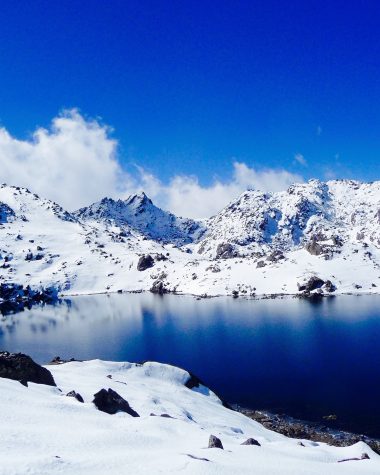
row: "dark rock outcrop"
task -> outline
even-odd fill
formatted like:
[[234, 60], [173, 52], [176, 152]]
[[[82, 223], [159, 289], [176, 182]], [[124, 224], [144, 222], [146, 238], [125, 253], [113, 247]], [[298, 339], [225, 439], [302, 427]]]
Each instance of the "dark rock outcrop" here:
[[312, 255], [318, 256], [322, 254], [323, 254], [324, 250], [322, 246], [316, 241], [314, 240], [312, 240], [305, 245], [305, 249]]
[[252, 438], [248, 438], [246, 441], [241, 444], [242, 445], [250, 445], [261, 446], [261, 445], [256, 439]]
[[66, 396], [75, 398], [78, 402], [84, 403], [83, 397], [78, 393], [75, 391], [73, 390], [66, 394]]
[[323, 280], [316, 276], [313, 276], [309, 278], [309, 280], [302, 284], [297, 284], [298, 286], [298, 290], [301, 291], [310, 292], [317, 289], [321, 288], [325, 283]]
[[94, 398], [93, 402], [98, 409], [103, 412], [110, 414], [114, 414], [118, 412], [125, 412], [134, 417], [139, 417], [139, 414], [130, 407], [129, 403], [116, 392], [110, 388], [107, 390], [102, 388], [98, 393], [94, 394]]
[[155, 281], [150, 289], [150, 292], [157, 294], [162, 295], [166, 293], [169, 293], [169, 291], [165, 286], [164, 282], [163, 281], [158, 279], [158, 280]]
[[15, 214], [14, 212], [6, 203], [0, 202], [0, 223], [2, 224], [10, 221], [14, 219], [15, 218]]
[[144, 271], [149, 268], [153, 267], [154, 263], [154, 260], [152, 256], [148, 254], [140, 257], [138, 262], [137, 265], [137, 270], [140, 271]]
[[229, 243], [222, 243], [217, 246], [216, 253], [216, 258], [219, 259], [227, 259], [232, 258], [237, 256], [237, 252], [234, 249], [233, 245]]
[[213, 435], [210, 435], [209, 439], [209, 443], [208, 448], [218, 448], [223, 450], [224, 448], [222, 443], [220, 439], [217, 437]]
[[325, 290], [330, 293], [334, 292], [336, 290], [336, 286], [329, 280], [326, 280], [323, 287], [324, 287]]
[[23, 383], [32, 382], [38, 384], [43, 384], [51, 386], [57, 386], [50, 371], [34, 362], [29, 356], [21, 353], [10, 353], [5, 351], [0, 353], [0, 377], [20, 381]]

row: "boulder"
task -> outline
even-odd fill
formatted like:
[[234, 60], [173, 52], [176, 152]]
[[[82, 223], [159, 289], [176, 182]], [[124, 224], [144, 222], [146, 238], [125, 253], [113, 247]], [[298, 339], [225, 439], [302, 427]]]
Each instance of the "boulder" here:
[[66, 394], [66, 396], [70, 397], [74, 397], [78, 402], [84, 403], [83, 397], [78, 393], [75, 391], [73, 390]]
[[250, 445], [261, 446], [261, 445], [256, 439], [252, 438], [248, 438], [246, 441], [241, 444], [242, 445]]
[[216, 253], [216, 258], [219, 259], [225, 259], [232, 258], [237, 256], [237, 252], [233, 248], [232, 244], [228, 243], [222, 243], [217, 246]]
[[21, 353], [10, 353], [5, 351], [0, 353], [0, 377], [26, 382], [32, 382], [38, 384], [43, 384], [51, 386], [57, 386], [50, 371], [34, 362], [29, 356]]
[[329, 280], [326, 280], [324, 284], [324, 288], [327, 292], [331, 293], [335, 291], [336, 290], [336, 286]]
[[221, 441], [219, 438], [213, 435], [210, 435], [209, 439], [209, 443], [208, 448], [218, 448], [223, 450], [224, 449]]
[[148, 254], [140, 257], [138, 262], [137, 265], [137, 270], [140, 271], [144, 271], [149, 268], [153, 267], [154, 263], [154, 260], [152, 256]]
[[312, 291], [321, 288], [325, 283], [323, 280], [316, 276], [313, 276], [309, 278], [309, 280], [302, 284], [297, 284], [299, 292], [300, 291], [310, 292]]
[[324, 251], [323, 247], [316, 241], [314, 240], [312, 240], [305, 245], [305, 249], [312, 255], [313, 255], [317, 256], [322, 254]]
[[110, 388], [107, 390], [102, 388], [98, 393], [94, 394], [94, 398], [93, 402], [98, 409], [103, 412], [110, 414], [115, 414], [118, 412], [125, 412], [134, 417], [139, 417], [139, 414], [130, 407], [129, 403], [116, 392]]
[[150, 292], [161, 295], [168, 293], [168, 290], [166, 289], [163, 281], [158, 279], [158, 280], [155, 281], [150, 289]]

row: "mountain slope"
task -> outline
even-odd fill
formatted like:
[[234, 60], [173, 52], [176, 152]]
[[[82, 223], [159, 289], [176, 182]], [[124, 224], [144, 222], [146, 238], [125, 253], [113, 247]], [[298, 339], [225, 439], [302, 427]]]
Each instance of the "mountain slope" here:
[[202, 227], [201, 223], [188, 219], [179, 218], [174, 215], [159, 208], [143, 193], [132, 195], [126, 200], [114, 200], [109, 198], [105, 198], [100, 201], [89, 206], [81, 209], [74, 213], [77, 218], [86, 222], [100, 221], [121, 227], [125, 232], [129, 234], [134, 230], [151, 239], [166, 243], [170, 242], [180, 245], [192, 242], [202, 231]]
[[1, 185], [0, 193], [0, 283], [14, 282], [35, 287], [54, 286], [65, 294], [148, 290], [152, 288], [159, 292], [172, 291], [202, 295], [234, 294], [239, 295], [296, 294], [309, 288], [312, 292], [337, 293], [378, 293], [380, 288], [380, 182], [366, 183], [344, 180], [325, 183], [313, 180], [304, 184], [297, 184], [280, 193], [244, 192], [240, 197], [204, 223], [179, 218], [156, 207], [144, 194], [134, 195], [126, 201], [106, 199], [73, 213], [68, 213], [55, 203], [41, 198], [24, 188]]

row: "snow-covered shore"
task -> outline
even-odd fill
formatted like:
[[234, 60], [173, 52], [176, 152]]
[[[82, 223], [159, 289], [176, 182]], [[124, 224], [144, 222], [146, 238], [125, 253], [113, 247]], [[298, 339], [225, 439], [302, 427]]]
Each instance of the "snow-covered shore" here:
[[[376, 474], [380, 472], [380, 458], [364, 442], [345, 448], [331, 447], [322, 443], [295, 440], [270, 431], [254, 421], [225, 407], [214, 393], [202, 385], [190, 389], [185, 385], [190, 376], [186, 371], [172, 366], [150, 362], [142, 365], [95, 360], [46, 366], [54, 377], [57, 387], [28, 383], [28, 388], [17, 381], [0, 378], [1, 403], [0, 408], [1, 431], [0, 436], [0, 475], [33, 474], [37, 475], [70, 474], [80, 475], [177, 473], [202, 474], [258, 474], [267, 475]], [[93, 402], [94, 394], [104, 388], [114, 390], [127, 401], [140, 417], [133, 417], [125, 413], [107, 414], [98, 410]], [[221, 439], [224, 449], [207, 448], [211, 433]], [[66, 394], [74, 390], [84, 398], [84, 404]], [[249, 438], [255, 438], [261, 445], [240, 445]], [[370, 459], [361, 459], [362, 453], [367, 453]]]

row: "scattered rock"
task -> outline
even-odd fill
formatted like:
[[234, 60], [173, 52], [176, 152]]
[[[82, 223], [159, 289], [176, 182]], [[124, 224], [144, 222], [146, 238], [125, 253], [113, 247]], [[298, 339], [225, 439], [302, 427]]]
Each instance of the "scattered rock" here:
[[322, 254], [324, 251], [323, 247], [316, 241], [314, 240], [312, 240], [305, 245], [305, 249], [312, 255], [318, 256]]
[[277, 262], [277, 261], [285, 259], [285, 258], [284, 254], [280, 251], [279, 250], [275, 250], [267, 257], [267, 261], [272, 262]]
[[224, 449], [223, 445], [220, 439], [217, 437], [213, 435], [210, 435], [209, 439], [209, 443], [208, 448], [215, 448]]
[[326, 291], [327, 292], [331, 293], [335, 291], [336, 290], [336, 286], [329, 280], [326, 280], [323, 287]]
[[134, 417], [139, 417], [139, 414], [130, 407], [129, 403], [116, 392], [110, 388], [107, 390], [102, 388], [98, 393], [94, 394], [94, 398], [93, 402], [98, 409], [103, 412], [110, 414], [114, 414], [118, 412], [125, 412]]
[[150, 292], [157, 294], [162, 295], [169, 292], [165, 285], [163, 281], [158, 279], [158, 280], [155, 281], [150, 289]]
[[261, 445], [256, 439], [252, 438], [248, 438], [246, 441], [241, 444], [242, 445], [250, 445], [261, 446]]
[[338, 463], [349, 461], [357, 461], [361, 460], [370, 459], [370, 458], [367, 453], [363, 453], [360, 458], [356, 457], [350, 458], [339, 460], [338, 459]]
[[66, 396], [71, 397], [73, 397], [78, 401], [82, 403], [84, 403], [83, 397], [78, 393], [75, 391], [73, 390], [66, 394]]
[[191, 454], [185, 454], [189, 457], [193, 459], [203, 461], [210, 462], [210, 460], [206, 458], [203, 458], [195, 456]]
[[10, 353], [5, 351], [0, 353], [0, 377], [6, 378], [19, 381], [23, 384], [30, 382], [52, 386], [57, 386], [50, 371], [34, 362], [29, 356], [21, 353]]
[[232, 258], [237, 256], [237, 252], [234, 249], [233, 245], [229, 243], [222, 243], [217, 246], [216, 253], [216, 258], [219, 259], [227, 259]]
[[137, 270], [140, 271], [144, 271], [149, 268], [153, 267], [154, 263], [154, 260], [152, 256], [148, 254], [140, 257], [138, 262], [137, 265]]
[[262, 268], [266, 266], [266, 263], [263, 261], [258, 261], [256, 267], [257, 268]]
[[323, 280], [316, 276], [311, 276], [305, 283], [301, 284], [297, 284], [298, 288], [299, 291], [303, 291], [310, 292], [317, 289], [321, 288], [325, 283]]
[[161, 254], [157, 254], [155, 258], [156, 261], [167, 261], [168, 259], [164, 254], [160, 253]]

